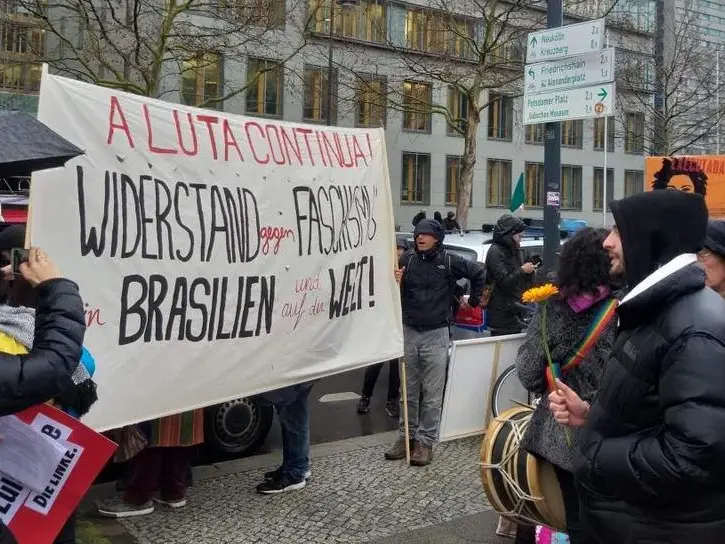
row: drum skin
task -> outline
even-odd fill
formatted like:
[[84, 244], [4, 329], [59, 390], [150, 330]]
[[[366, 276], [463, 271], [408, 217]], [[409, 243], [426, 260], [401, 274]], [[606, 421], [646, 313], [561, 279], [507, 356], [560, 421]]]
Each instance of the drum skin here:
[[[566, 516], [561, 492], [553, 465], [524, 451], [519, 448], [519, 439], [513, 425], [516, 422], [522, 436], [525, 431], [533, 411], [530, 407], [518, 406], [504, 412], [490, 423], [481, 446], [482, 480], [485, 493], [491, 505], [498, 513], [519, 521], [532, 522], [547, 526], [560, 532], [566, 532]], [[506, 473], [525, 493], [536, 500], [520, 498], [520, 494], [503, 476], [502, 471]], [[512, 513], [520, 502], [523, 502], [519, 515]], [[489, 465], [500, 465], [500, 468], [489, 468]], [[509, 459], [502, 464], [503, 459]]]

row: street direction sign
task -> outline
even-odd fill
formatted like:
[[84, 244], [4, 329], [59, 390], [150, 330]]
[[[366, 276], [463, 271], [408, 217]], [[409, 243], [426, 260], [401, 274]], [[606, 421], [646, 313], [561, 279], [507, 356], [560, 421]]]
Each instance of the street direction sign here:
[[597, 85], [524, 96], [523, 125], [592, 118], [598, 116], [608, 116], [613, 114], [615, 101], [615, 83], [606, 83]]
[[547, 92], [611, 82], [614, 78], [614, 48], [608, 48], [596, 53], [591, 53], [575, 57], [549, 62], [527, 65], [525, 69], [525, 95]]
[[605, 19], [600, 19], [582, 23], [539, 31], [528, 35], [526, 64], [547, 61], [601, 51], [605, 40]]

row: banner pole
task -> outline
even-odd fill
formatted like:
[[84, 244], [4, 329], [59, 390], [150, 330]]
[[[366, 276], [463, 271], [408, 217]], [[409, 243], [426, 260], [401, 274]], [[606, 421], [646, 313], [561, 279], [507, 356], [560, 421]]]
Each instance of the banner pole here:
[[485, 428], [487, 429], [490, 422], [492, 414], [493, 398], [494, 391], [496, 382], [498, 378], [498, 373], [500, 358], [500, 352], [501, 346], [500, 341], [496, 341], [494, 347], [493, 363], [492, 365], [491, 376], [485, 411]]
[[407, 393], [407, 372], [405, 358], [401, 358], [400, 363], [401, 385], [402, 406], [403, 410], [404, 432], [406, 459], [407, 464], [410, 465], [411, 459], [409, 431], [409, 427]]

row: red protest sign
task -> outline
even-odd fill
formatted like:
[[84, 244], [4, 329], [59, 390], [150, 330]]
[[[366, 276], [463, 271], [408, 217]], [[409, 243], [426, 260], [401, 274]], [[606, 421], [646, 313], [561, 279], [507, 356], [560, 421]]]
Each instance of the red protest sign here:
[[0, 471], [0, 519], [10, 530], [19, 544], [52, 544], [69, 516], [74, 511], [93, 482], [117, 448], [116, 444], [59, 410], [45, 404], [30, 408], [14, 415], [50, 440], [57, 441], [66, 451], [40, 494], [13, 480], [13, 475]]

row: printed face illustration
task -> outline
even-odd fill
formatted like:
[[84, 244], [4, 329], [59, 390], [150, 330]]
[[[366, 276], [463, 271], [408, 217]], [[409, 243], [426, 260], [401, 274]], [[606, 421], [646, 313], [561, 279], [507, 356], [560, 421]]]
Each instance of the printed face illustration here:
[[691, 193], [696, 193], [706, 197], [708, 177], [698, 164], [694, 162], [676, 158], [675, 159], [665, 158], [662, 161], [662, 166], [660, 170], [654, 174], [654, 178], [652, 182], [652, 189], [659, 190], [668, 189]]
[[696, 192], [695, 187], [690, 177], [687, 175], [679, 174], [681, 175], [673, 175], [669, 180], [667, 186], [668, 189], [673, 189], [678, 190], [684, 192]]

